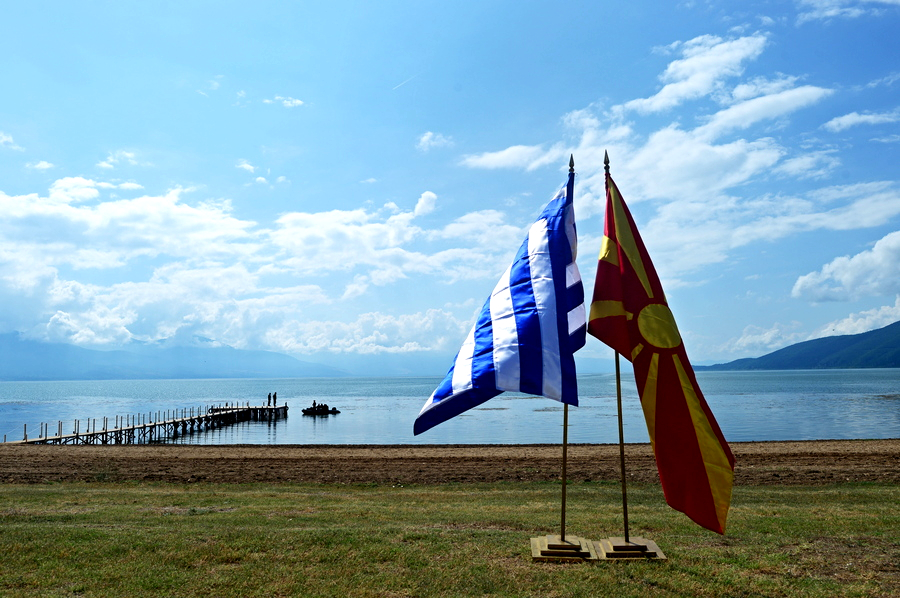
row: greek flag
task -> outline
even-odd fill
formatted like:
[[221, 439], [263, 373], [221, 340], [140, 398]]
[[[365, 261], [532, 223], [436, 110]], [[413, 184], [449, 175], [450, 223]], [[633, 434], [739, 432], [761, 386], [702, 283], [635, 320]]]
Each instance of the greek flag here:
[[573, 205], [574, 172], [570, 171], [568, 181], [547, 205], [533, 225], [512, 263], [497, 284], [468, 335], [446, 377], [427, 401], [414, 423], [414, 434], [419, 434], [506, 391], [515, 391], [544, 396], [572, 405], [578, 405], [574, 352], [585, 345], [586, 323], [583, 284], [576, 264], [577, 244]]

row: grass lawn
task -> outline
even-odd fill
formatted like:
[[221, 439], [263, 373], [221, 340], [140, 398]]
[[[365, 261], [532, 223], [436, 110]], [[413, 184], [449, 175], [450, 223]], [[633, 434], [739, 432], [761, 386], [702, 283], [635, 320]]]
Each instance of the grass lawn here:
[[[559, 531], [559, 483], [464, 484], [428, 486], [277, 484], [263, 485], [101, 483], [0, 486], [0, 596], [266, 596], [717, 596], [900, 596], [900, 487], [889, 484], [846, 484], [823, 487], [735, 487], [727, 537], [708, 532], [665, 505], [660, 488], [649, 484], [629, 487], [630, 534], [655, 540], [666, 554], [668, 562], [573, 564], [532, 563], [529, 538]], [[622, 535], [621, 496], [617, 483], [571, 483], [568, 489], [567, 533], [593, 539]]]

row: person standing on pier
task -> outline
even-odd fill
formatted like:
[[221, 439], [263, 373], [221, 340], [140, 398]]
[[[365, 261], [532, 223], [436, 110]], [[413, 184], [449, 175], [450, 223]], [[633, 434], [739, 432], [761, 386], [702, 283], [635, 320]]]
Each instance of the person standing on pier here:
[[273, 402], [272, 406], [274, 407], [277, 406], [277, 392], [272, 393]]
[[267, 407], [272, 405], [271, 404], [272, 395], [273, 394], [269, 393], [267, 401]]

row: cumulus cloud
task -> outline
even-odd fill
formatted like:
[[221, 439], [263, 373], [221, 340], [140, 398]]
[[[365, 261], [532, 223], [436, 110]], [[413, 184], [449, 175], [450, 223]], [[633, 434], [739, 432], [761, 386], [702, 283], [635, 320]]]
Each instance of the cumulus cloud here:
[[269, 333], [268, 337], [272, 344], [287, 352], [302, 353], [333, 352], [367, 354], [403, 353], [434, 350], [446, 350], [452, 345], [457, 344], [469, 325], [468, 321], [457, 318], [453, 313], [439, 309], [431, 309], [410, 314], [394, 315], [377, 312], [362, 313], [354, 320], [345, 322], [327, 321], [287, 321], [284, 326]]
[[427, 190], [426, 192], [422, 193], [416, 204], [414, 211], [414, 216], [421, 216], [432, 212], [435, 208], [437, 197], [437, 195]]
[[446, 147], [452, 145], [452, 139], [436, 132], [428, 131], [419, 137], [416, 146], [418, 150], [426, 152], [434, 148]]
[[858, 334], [884, 327], [900, 320], [900, 296], [898, 294], [893, 305], [886, 305], [852, 314], [845, 318], [827, 324], [815, 332], [811, 338], [817, 338], [829, 336]]
[[[251, 233], [255, 223], [234, 219], [229, 202], [186, 203], [182, 189], [174, 189], [163, 195], [123, 199], [104, 198], [105, 191], [118, 188], [140, 189], [136, 183], [109, 184], [79, 177], [66, 177], [53, 182], [46, 196], [35, 194], [10, 196], [0, 192], [0, 298], [6, 309], [5, 323], [38, 338], [96, 345], [124, 342], [130, 338], [157, 339], [192, 323], [205, 326], [209, 337], [246, 342], [218, 316], [242, 304], [247, 310], [234, 320], [247, 321], [251, 308], [242, 303], [258, 292], [258, 277], [245, 264], [254, 264], [254, 270], [270, 262]], [[117, 278], [116, 272], [138, 261], [153, 272], [146, 281], [86, 284], [70, 278], [80, 271], [92, 269], [100, 279]], [[303, 305], [309, 305], [316, 293], [305, 293]]]
[[42, 160], [43, 161], [28, 163], [27, 162], [26, 167], [35, 170], [47, 170], [53, 168], [54, 166], [53, 164]]
[[836, 258], [816, 272], [809, 273], [798, 278], [791, 293], [795, 297], [815, 301], [847, 301], [866, 296], [891, 296], [900, 293], [900, 231], [894, 231], [876, 242], [872, 248], [852, 256], [844, 256]]
[[760, 356], [801, 341], [808, 340], [808, 336], [800, 331], [800, 325], [797, 321], [786, 324], [776, 323], [767, 328], [751, 325], [744, 328], [740, 337], [729, 342], [726, 346], [722, 348], [725, 352], [740, 355], [747, 355]]
[[494, 211], [484, 211], [462, 215], [445, 224], [441, 229], [426, 230], [416, 223], [416, 218], [428, 214], [436, 207], [437, 195], [427, 191], [419, 197], [413, 210], [405, 211], [392, 202], [377, 210], [355, 209], [312, 213], [296, 212], [283, 215], [269, 234], [270, 240], [278, 250], [278, 267], [303, 276], [319, 275], [323, 272], [354, 272], [354, 280], [344, 288], [345, 298], [362, 294], [372, 285], [382, 286], [406, 279], [411, 275], [439, 276], [440, 280], [448, 283], [493, 275], [507, 253], [513, 251], [521, 240], [522, 228], [506, 224], [504, 214]]

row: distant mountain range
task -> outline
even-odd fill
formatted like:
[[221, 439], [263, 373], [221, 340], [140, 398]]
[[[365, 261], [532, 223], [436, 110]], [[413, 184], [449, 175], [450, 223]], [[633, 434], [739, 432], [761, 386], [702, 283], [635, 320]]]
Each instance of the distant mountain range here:
[[826, 337], [798, 343], [760, 357], [741, 359], [727, 363], [708, 366], [694, 366], [697, 371], [770, 370], [806, 369], [900, 368], [900, 320], [883, 328], [859, 334]]
[[45, 343], [21, 339], [17, 333], [0, 334], [0, 380], [81, 380], [104, 379], [178, 379], [328, 377], [343, 376], [347, 373], [329, 366], [301, 361], [287, 355], [270, 351], [241, 350], [226, 346], [221, 346], [207, 339], [195, 339], [193, 346], [171, 346], [165, 343], [142, 344], [136, 343], [124, 349], [111, 351], [98, 351], [61, 343]]

